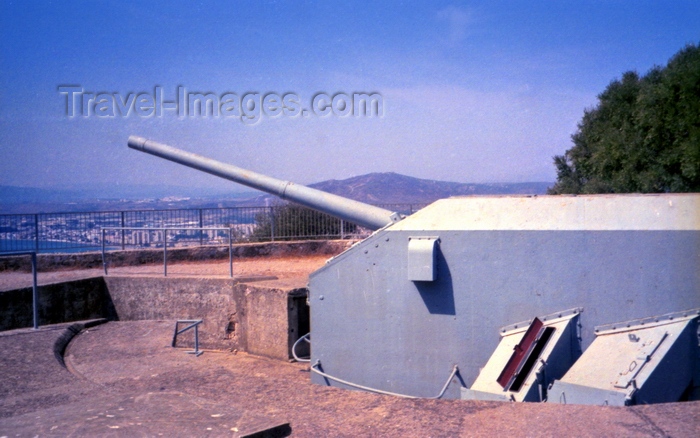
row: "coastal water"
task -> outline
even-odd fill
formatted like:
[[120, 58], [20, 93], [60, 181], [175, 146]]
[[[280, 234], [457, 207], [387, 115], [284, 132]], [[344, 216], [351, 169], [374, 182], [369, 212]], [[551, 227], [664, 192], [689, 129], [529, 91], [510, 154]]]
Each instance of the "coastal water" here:
[[[49, 241], [39, 241], [39, 253], [72, 253], [94, 251], [101, 251], [101, 245], [88, 245], [71, 242]], [[32, 251], [36, 251], [36, 242], [32, 240], [0, 239], [0, 253], [15, 252]], [[109, 247], [108, 249], [118, 249]]]

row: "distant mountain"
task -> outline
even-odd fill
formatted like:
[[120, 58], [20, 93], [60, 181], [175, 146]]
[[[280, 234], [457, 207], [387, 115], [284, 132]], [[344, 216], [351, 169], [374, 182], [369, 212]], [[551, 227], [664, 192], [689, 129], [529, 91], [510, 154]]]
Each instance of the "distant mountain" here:
[[546, 189], [554, 183], [542, 182], [477, 184], [451, 182], [421, 179], [390, 172], [391, 173], [372, 173], [343, 180], [329, 180], [309, 185], [314, 188], [367, 203], [378, 204], [401, 203], [424, 204], [430, 203], [436, 200], [452, 196], [473, 195], [520, 194], [546, 194]]
[[[124, 185], [118, 186], [95, 185], [85, 189], [47, 189], [0, 186], [0, 213], [24, 213], [70, 211], [122, 210], [178, 208], [209, 208], [225, 206], [263, 206], [278, 203], [277, 197], [256, 192], [238, 192], [185, 187]], [[420, 179], [395, 173], [371, 173], [342, 180], [329, 180], [309, 185], [314, 188], [370, 204], [427, 204], [443, 198], [465, 195], [529, 194], [544, 194], [553, 183], [543, 182], [475, 184]]]

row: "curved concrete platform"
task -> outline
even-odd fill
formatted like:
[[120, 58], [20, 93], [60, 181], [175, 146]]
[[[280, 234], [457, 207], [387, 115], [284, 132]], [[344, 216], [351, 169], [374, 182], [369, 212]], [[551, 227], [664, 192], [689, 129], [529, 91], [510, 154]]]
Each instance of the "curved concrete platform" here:
[[84, 330], [72, 340], [65, 352], [65, 369], [54, 356], [55, 343], [70, 330], [68, 324], [33, 330], [18, 330], [0, 333], [0, 398], [0, 436], [240, 436], [252, 431], [286, 422], [290, 423], [294, 436], [586, 436], [655, 436], [694, 437], [700, 435], [700, 402], [665, 404], [627, 408], [537, 404], [527, 404], [450, 400], [411, 400], [343, 390], [309, 384], [308, 366], [228, 352], [207, 351], [199, 358], [185, 353], [186, 349], [170, 347], [174, 321], [138, 321], [134, 322], [111, 322]]
[[[174, 322], [149, 321], [145, 323], [117, 323], [103, 326], [81, 323], [63, 324], [43, 327], [38, 330], [24, 329], [0, 333], [0, 346], [6, 353], [0, 362], [0, 391], [3, 395], [0, 407], [0, 436], [239, 436], [283, 423], [258, 413], [243, 411], [235, 406], [191, 394], [179, 389], [184, 384], [181, 380], [167, 388], [159, 383], [154, 386], [148, 378], [153, 369], [175, 368], [185, 365], [179, 371], [186, 376], [194, 358], [181, 350], [168, 348]], [[117, 372], [127, 375], [136, 384], [124, 385], [107, 378]], [[161, 352], [157, 347], [152, 354], [145, 353], [155, 345], [163, 347]], [[66, 345], [65, 356], [58, 356]], [[81, 360], [73, 354], [76, 349]], [[80, 327], [89, 327], [78, 333]], [[76, 334], [80, 335], [67, 344]]]

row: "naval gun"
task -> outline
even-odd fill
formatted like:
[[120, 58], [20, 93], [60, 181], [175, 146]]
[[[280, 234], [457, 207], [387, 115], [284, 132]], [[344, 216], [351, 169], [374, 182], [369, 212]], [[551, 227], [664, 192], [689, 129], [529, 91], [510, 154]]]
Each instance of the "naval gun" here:
[[287, 181], [281, 180], [244, 169], [228, 164], [219, 162], [212, 159], [140, 137], [130, 136], [128, 140], [128, 146], [133, 149], [153, 155], [259, 190], [275, 195], [279, 197], [367, 228], [371, 230], [376, 230], [401, 219], [401, 215], [382, 208], [360, 202]]
[[700, 299], [700, 194], [549, 196], [471, 196], [442, 199], [403, 219], [396, 213], [257, 174], [137, 137], [129, 138], [130, 147], [259, 189], [375, 230], [373, 234], [332, 259], [309, 276], [312, 383], [404, 396], [511, 401], [545, 401], [559, 403], [624, 405], [700, 399], [700, 350], [698, 339]]

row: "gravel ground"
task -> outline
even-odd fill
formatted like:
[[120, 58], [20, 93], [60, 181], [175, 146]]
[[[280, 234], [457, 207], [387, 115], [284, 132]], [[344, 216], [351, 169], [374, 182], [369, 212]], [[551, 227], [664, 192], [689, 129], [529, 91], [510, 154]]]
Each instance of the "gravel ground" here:
[[399, 436], [403, 437], [504, 436], [563, 436], [700, 437], [700, 402], [676, 403], [625, 408], [539, 404], [525, 404], [448, 400], [405, 399], [337, 389], [310, 384], [306, 364], [288, 363], [243, 354], [207, 351], [199, 358], [170, 347], [173, 321], [140, 321], [136, 322], [112, 322], [85, 330], [72, 341], [66, 352], [66, 370], [53, 355], [52, 344], [66, 328], [48, 327], [38, 331], [20, 330], [0, 334], [1, 372], [0, 436], [231, 436], [289, 421], [295, 436]]

